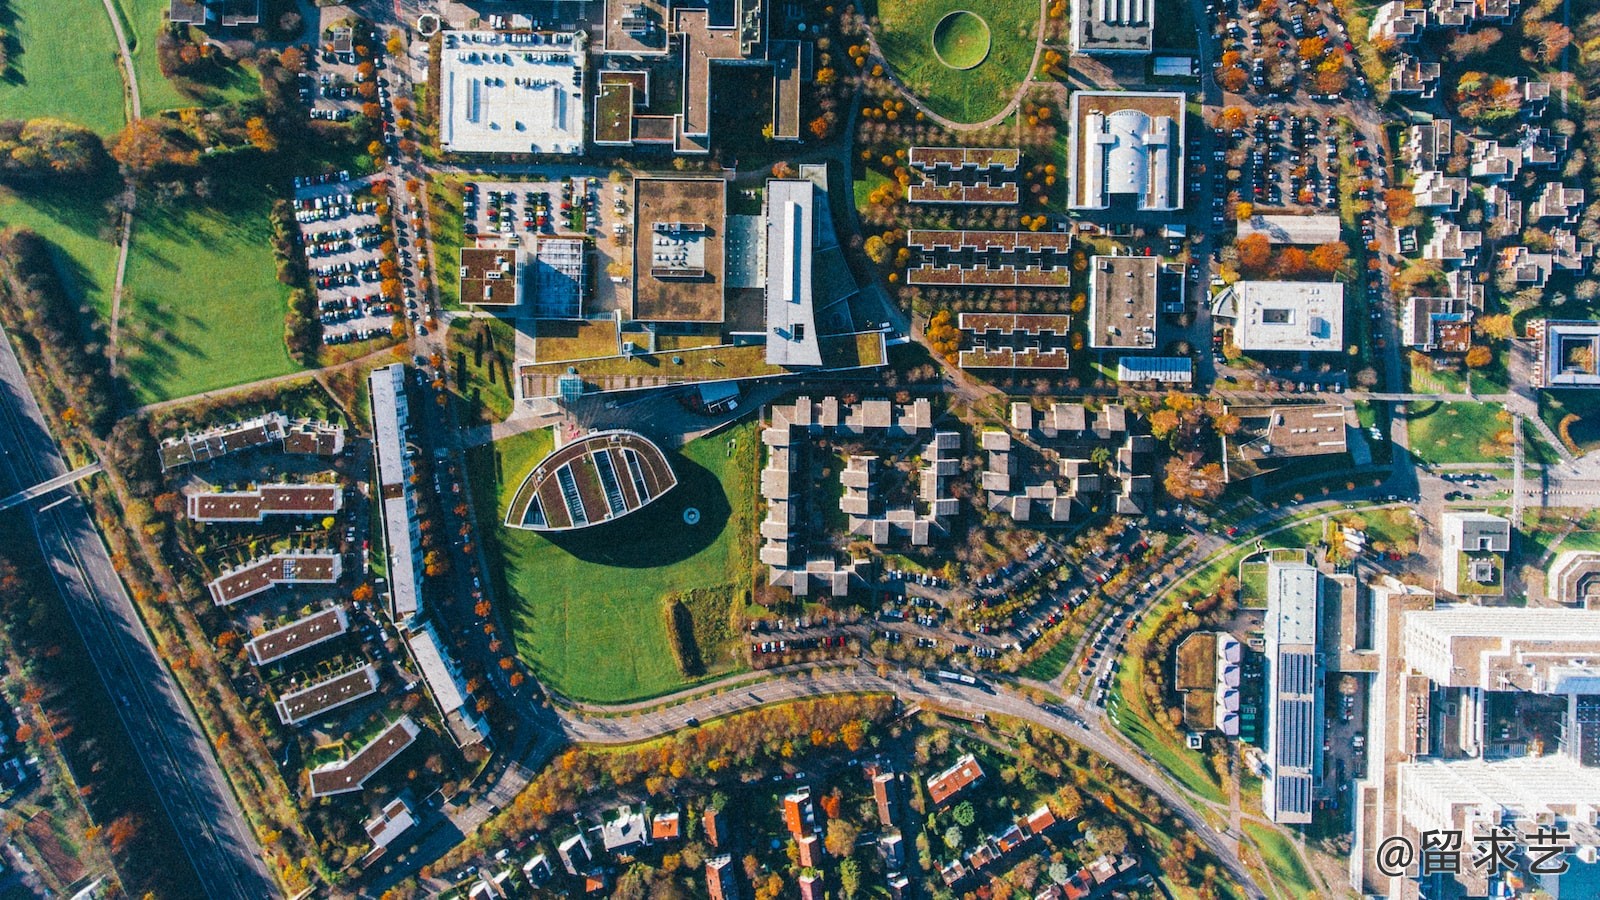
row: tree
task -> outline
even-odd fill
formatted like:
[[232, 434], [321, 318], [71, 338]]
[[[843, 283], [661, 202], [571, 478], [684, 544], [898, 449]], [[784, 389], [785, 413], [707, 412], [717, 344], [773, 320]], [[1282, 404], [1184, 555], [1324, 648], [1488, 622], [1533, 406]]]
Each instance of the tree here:
[[1280, 274], [1290, 276], [1297, 275], [1304, 271], [1308, 262], [1308, 254], [1299, 247], [1287, 247], [1278, 255], [1276, 268]]
[[257, 116], [248, 119], [246, 123], [246, 130], [247, 138], [253, 147], [264, 153], [272, 153], [278, 148], [277, 136], [268, 128], [266, 121], [263, 117]]
[[957, 824], [964, 828], [972, 827], [976, 820], [976, 813], [971, 801], [963, 801], [954, 808], [952, 815]]
[[874, 235], [867, 238], [863, 246], [864, 253], [877, 265], [883, 265], [890, 259], [890, 249], [881, 236]]
[[1470, 368], [1482, 368], [1490, 364], [1493, 360], [1493, 351], [1486, 345], [1479, 344], [1471, 346], [1465, 355], [1465, 363]]
[[1238, 240], [1235, 247], [1242, 268], [1259, 273], [1265, 270], [1270, 262], [1272, 253], [1270, 242], [1265, 235], [1258, 233], [1252, 233]]
[[840, 887], [842, 896], [847, 900], [852, 900], [859, 894], [861, 883], [861, 872], [859, 863], [855, 859], [851, 858], [843, 860], [839, 867]]
[[1100, 855], [1115, 856], [1122, 854], [1127, 849], [1128, 837], [1127, 831], [1119, 825], [1106, 825], [1094, 827], [1086, 836], [1091, 847]]
[[1508, 314], [1497, 314], [1479, 317], [1476, 321], [1478, 329], [1485, 336], [1499, 340], [1512, 340], [1515, 335], [1513, 318]]
[[1235, 219], [1241, 222], [1247, 222], [1254, 214], [1254, 205], [1249, 201], [1240, 202], [1235, 205]]
[[1411, 215], [1415, 208], [1415, 195], [1411, 190], [1403, 188], [1392, 188], [1385, 191], [1383, 195], [1388, 218], [1392, 224], [1400, 225]]
[[1318, 245], [1310, 252], [1309, 261], [1313, 267], [1322, 272], [1331, 274], [1339, 270], [1345, 263], [1348, 253], [1348, 247], [1342, 242], [1334, 241]]
[[824, 841], [824, 846], [828, 853], [836, 857], [848, 857], [854, 850], [857, 840], [860, 835], [860, 828], [848, 820], [841, 818], [834, 818], [829, 821]]
[[942, 837], [945, 845], [949, 850], [956, 851], [960, 849], [964, 843], [964, 835], [959, 827], [953, 825], [944, 832]]

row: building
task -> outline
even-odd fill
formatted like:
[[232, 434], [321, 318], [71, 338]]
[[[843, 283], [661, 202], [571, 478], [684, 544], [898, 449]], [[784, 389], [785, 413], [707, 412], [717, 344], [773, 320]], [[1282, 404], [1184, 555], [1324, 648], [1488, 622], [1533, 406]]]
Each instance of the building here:
[[[1074, 91], [1070, 104], [1071, 142], [1069, 157], [1069, 207], [1075, 209], [1109, 209], [1115, 204], [1130, 203], [1140, 211], [1174, 211], [1182, 208], [1184, 200], [1185, 94], [1177, 93], [1122, 91], [1116, 92]], [[1094, 0], [1100, 4], [1130, 0]]]
[[406, 644], [427, 688], [438, 708], [449, 733], [460, 748], [481, 743], [490, 736], [487, 722], [472, 704], [464, 679], [446, 654], [432, 625], [425, 625], [406, 637]]
[[1424, 352], [1464, 353], [1472, 347], [1472, 311], [1460, 297], [1421, 297], [1413, 296], [1407, 300], [1401, 322], [1402, 344]]
[[186, 495], [188, 518], [198, 523], [261, 523], [269, 517], [282, 516], [312, 517], [334, 515], [343, 507], [343, 487], [337, 484], [297, 484], [276, 483], [260, 485], [252, 490], [224, 492], [193, 491]]
[[1488, 513], [1448, 511], [1443, 514], [1441, 542], [1441, 587], [1455, 595], [1501, 596], [1505, 589], [1504, 579], [1505, 557], [1510, 550], [1512, 525], [1508, 519]]
[[286, 725], [296, 725], [376, 693], [379, 680], [376, 670], [370, 662], [353, 670], [325, 678], [282, 694], [274, 704], [281, 722]]
[[710, 900], [739, 900], [738, 883], [731, 855], [724, 854], [705, 859], [705, 877], [707, 890]]
[[420, 529], [416, 514], [416, 500], [412, 477], [411, 451], [408, 447], [409, 407], [406, 391], [406, 368], [402, 363], [374, 369], [369, 376], [369, 391], [376, 473], [377, 500], [381, 505], [383, 539], [386, 553], [390, 617], [398, 624], [409, 622], [421, 613], [423, 567]]
[[1223, 289], [1213, 300], [1213, 315], [1233, 323], [1233, 344], [1247, 352], [1319, 352], [1336, 353], [1344, 351], [1344, 291], [1341, 282], [1305, 282], [1239, 281]]
[[440, 142], [442, 150], [465, 153], [541, 154], [574, 155], [582, 153], [587, 130], [583, 86], [585, 58], [579, 33], [460, 31], [444, 31], [437, 55], [439, 68]]
[[158, 453], [162, 470], [167, 471], [189, 464], [207, 462], [236, 452], [281, 442], [288, 427], [288, 420], [280, 413], [270, 413], [260, 417], [213, 427], [200, 432], [162, 440]]
[[657, 445], [638, 433], [622, 430], [598, 431], [558, 448], [533, 467], [512, 499], [506, 526], [546, 532], [576, 530], [612, 521], [640, 510], [674, 488], [678, 481], [665, 455]]
[[216, 606], [225, 606], [247, 599], [281, 584], [336, 584], [342, 573], [342, 555], [336, 551], [320, 550], [289, 550], [263, 557], [246, 564], [226, 571], [208, 584], [208, 589]]
[[640, 177], [634, 183], [635, 203], [633, 219], [633, 290], [631, 319], [647, 322], [719, 324], [724, 320], [725, 296], [726, 183], [722, 178]]
[[526, 277], [529, 282], [533, 316], [540, 319], [582, 319], [589, 279], [588, 262], [588, 241], [582, 238], [540, 236], [537, 240], [533, 257], [529, 262]]
[[1153, 352], [1161, 348], [1158, 303], [1160, 299], [1159, 259], [1149, 256], [1109, 256], [1095, 255], [1090, 258], [1088, 305], [1089, 322], [1088, 343], [1091, 348], [1126, 351]]
[[1259, 406], [1226, 406], [1225, 411], [1239, 417], [1240, 426], [1233, 435], [1221, 434], [1224, 479], [1231, 482], [1246, 479], [1276, 468], [1294, 459], [1347, 453], [1347, 408], [1337, 404], [1282, 404]]
[[[686, 155], [707, 155], [711, 150], [713, 71], [724, 66], [755, 67], [770, 70], [773, 100], [769, 118], [771, 140], [796, 141], [800, 139], [801, 98], [812, 69], [810, 44], [793, 40], [766, 40], [766, 7], [762, 0], [744, 0], [723, 8], [665, 0], [604, 0], [604, 19], [600, 51], [608, 68], [600, 74], [595, 117], [594, 142], [600, 146], [659, 148]], [[671, 78], [679, 83], [652, 90], [651, 80]]]
[[1241, 239], [1256, 234], [1263, 235], [1272, 245], [1316, 245], [1342, 241], [1340, 221], [1337, 215], [1266, 215], [1258, 214], [1237, 222], [1237, 238]]
[[1432, 594], [1385, 579], [1372, 585], [1373, 643], [1380, 657], [1369, 705], [1372, 762], [1353, 799], [1357, 817], [1350, 869], [1352, 885], [1361, 892], [1411, 900], [1426, 896], [1511, 896], [1504, 879], [1464, 864], [1459, 875], [1418, 880], [1415, 867], [1394, 877], [1381, 871], [1374, 853], [1385, 836], [1397, 835], [1415, 842], [1422, 831], [1460, 829], [1466, 836], [1499, 824], [1524, 833], [1544, 824], [1572, 834], [1578, 847], [1592, 843], [1600, 801], [1600, 640], [1600, 611], [1437, 605]]
[[896, 775], [891, 771], [881, 771], [872, 776], [871, 780], [879, 824], [883, 829], [894, 826], [896, 804], [898, 800], [898, 791]]
[[1312, 820], [1314, 794], [1322, 778], [1323, 678], [1317, 644], [1323, 578], [1313, 565], [1272, 560], [1267, 565], [1268, 608], [1265, 626], [1265, 669], [1262, 680], [1267, 690], [1268, 721], [1263, 750], [1268, 771], [1262, 781], [1263, 812], [1277, 824], [1309, 824]]
[[1588, 551], [1563, 551], [1556, 556], [1549, 569], [1546, 582], [1546, 595], [1559, 603], [1586, 608], [1600, 608], [1600, 552]]
[[1391, 69], [1387, 84], [1391, 95], [1414, 95], [1425, 100], [1434, 97], [1440, 75], [1440, 64], [1436, 62], [1425, 62], [1407, 53], [1401, 53]]
[[386, 849], [416, 823], [410, 807], [403, 798], [395, 798], [384, 805], [376, 815], [365, 823], [365, 830], [376, 851], [381, 851]]
[[817, 833], [818, 827], [815, 806], [811, 798], [809, 787], [802, 787], [784, 796], [781, 801], [782, 818], [786, 829], [792, 838], [800, 838]]
[[906, 161], [918, 181], [908, 186], [907, 198], [910, 203], [944, 204], [1016, 204], [1020, 198], [1019, 168], [1022, 153], [1016, 148], [911, 147]]
[[962, 793], [968, 788], [982, 780], [985, 774], [973, 754], [966, 754], [961, 757], [949, 768], [927, 779], [927, 788], [935, 806], [943, 806]]
[[354, 754], [342, 760], [327, 763], [309, 771], [310, 796], [317, 798], [358, 791], [375, 775], [413, 743], [420, 732], [419, 726], [409, 716], [403, 715], [359, 748]]
[[649, 844], [649, 831], [644, 814], [625, 806], [617, 808], [614, 815], [603, 820], [599, 830], [603, 847], [609, 854], [626, 854]]
[[769, 364], [785, 366], [821, 366], [823, 362], [812, 293], [813, 240], [815, 183], [802, 179], [769, 179], [766, 184], [764, 207], [766, 255], [765, 267], [766, 359]]
[[588, 872], [593, 864], [593, 857], [582, 831], [563, 840], [557, 846], [557, 853], [569, 875], [577, 876]]
[[1116, 376], [1119, 383], [1151, 382], [1174, 385], [1188, 385], [1193, 383], [1193, 362], [1189, 357], [1126, 356], [1118, 358]]
[[261, 20], [261, 0], [169, 0], [168, 21], [173, 25], [182, 24], [203, 27], [213, 24], [219, 24], [224, 27], [249, 27], [259, 25]]
[[311, 614], [260, 634], [246, 644], [247, 655], [254, 666], [264, 666], [342, 635], [348, 628], [348, 619], [344, 606], [336, 605]]
[[1063, 314], [999, 314], [962, 312], [958, 317], [958, 326], [963, 334], [963, 347], [959, 352], [958, 363], [962, 369], [989, 369], [1066, 370], [1069, 364], [1070, 317]]
[[1065, 289], [1070, 286], [1071, 272], [1069, 262], [1072, 238], [1066, 233], [912, 229], [908, 232], [907, 246], [916, 253], [916, 264], [907, 271], [907, 284], [953, 287], [993, 288], [1006, 286]]
[[520, 251], [515, 248], [463, 247], [460, 252], [460, 297], [463, 304], [506, 311], [516, 309], [522, 301]]
[[1600, 387], [1600, 321], [1540, 320], [1533, 325], [1539, 356], [1536, 375], [1539, 387], [1584, 388]]
[[1072, 51], [1079, 54], [1098, 55], [1146, 55], [1153, 50], [1155, 0], [1073, 0], [1071, 5]]

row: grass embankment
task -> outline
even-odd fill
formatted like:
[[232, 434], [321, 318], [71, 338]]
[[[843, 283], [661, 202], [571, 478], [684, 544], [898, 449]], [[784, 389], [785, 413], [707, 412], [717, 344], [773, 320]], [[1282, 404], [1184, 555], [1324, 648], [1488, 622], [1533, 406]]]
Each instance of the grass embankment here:
[[97, 0], [10, 0], [0, 7], [0, 23], [10, 34], [10, 73], [0, 81], [0, 118], [24, 119], [46, 117], [77, 122], [107, 137], [120, 130], [126, 122], [123, 83], [119, 68], [115, 35], [103, 5]]
[[163, 207], [147, 202], [139, 204], [127, 272], [121, 347], [133, 387], [144, 402], [180, 397], [291, 372], [299, 368], [290, 358], [284, 345], [284, 319], [288, 289], [277, 281], [269, 218], [272, 197], [266, 184], [241, 171], [218, 171], [215, 175], [216, 194], [205, 207], [187, 204]]
[[116, 268], [115, 219], [105, 206], [118, 190], [116, 173], [108, 172], [94, 180], [79, 180], [69, 185], [53, 184], [36, 186], [23, 193], [0, 188], [0, 228], [18, 226], [32, 229], [52, 245], [65, 288], [74, 298], [91, 306], [103, 317], [109, 312]]
[[[937, 113], [960, 122], [978, 122], [1000, 113], [1030, 72], [1039, 22], [1039, 6], [1029, 3], [973, 5], [965, 0], [881, 0], [876, 5], [879, 24], [875, 31], [879, 46], [894, 72]], [[987, 55], [972, 68], [958, 69], [945, 64], [933, 51], [934, 31], [947, 14], [963, 10], [978, 14], [988, 26], [990, 41]]]
[[[605, 702], [633, 700], [669, 692], [692, 683], [678, 668], [667, 632], [662, 602], [670, 595], [701, 588], [733, 587], [726, 596], [739, 605], [752, 585], [758, 432], [749, 424], [696, 441], [669, 455], [680, 485], [642, 511], [608, 525], [555, 537], [499, 526], [522, 479], [553, 447], [549, 430], [529, 432], [471, 451], [474, 496], [483, 504], [496, 497], [496, 521], [483, 521], [484, 543], [518, 656], [552, 687], [573, 698]], [[699, 647], [710, 675], [733, 668], [731, 647]], [[715, 615], [698, 596], [687, 604], [694, 615]], [[689, 506], [700, 510], [700, 523], [686, 526], [683, 514]], [[698, 641], [719, 632], [709, 622], [694, 629]]]

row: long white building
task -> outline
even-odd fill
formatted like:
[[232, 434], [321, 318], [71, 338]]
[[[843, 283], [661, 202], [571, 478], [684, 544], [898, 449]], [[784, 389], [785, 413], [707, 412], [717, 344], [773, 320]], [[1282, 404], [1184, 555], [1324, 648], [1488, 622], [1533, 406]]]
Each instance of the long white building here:
[[1266, 668], [1263, 678], [1268, 691], [1267, 720], [1264, 748], [1270, 770], [1263, 781], [1262, 795], [1263, 811], [1275, 822], [1282, 824], [1310, 824], [1315, 793], [1321, 781], [1323, 718], [1323, 672], [1317, 647], [1322, 575], [1308, 563], [1270, 561], [1267, 570], [1268, 610], [1265, 625]]
[[397, 624], [404, 625], [417, 617], [422, 609], [421, 587], [422, 569], [421, 535], [416, 513], [416, 498], [410, 479], [413, 469], [406, 443], [409, 412], [405, 383], [406, 367], [399, 363], [373, 370], [369, 377], [370, 406], [373, 426], [377, 479], [374, 501], [381, 504], [386, 556], [390, 615]]

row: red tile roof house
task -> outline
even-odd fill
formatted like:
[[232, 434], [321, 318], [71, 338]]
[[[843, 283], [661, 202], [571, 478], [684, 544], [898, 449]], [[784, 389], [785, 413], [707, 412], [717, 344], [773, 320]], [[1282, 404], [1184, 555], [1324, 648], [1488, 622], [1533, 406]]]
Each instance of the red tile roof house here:
[[958, 759], [955, 765], [927, 780], [927, 787], [935, 805], [942, 806], [957, 796], [970, 786], [982, 780], [984, 773], [973, 755], [967, 754]]

